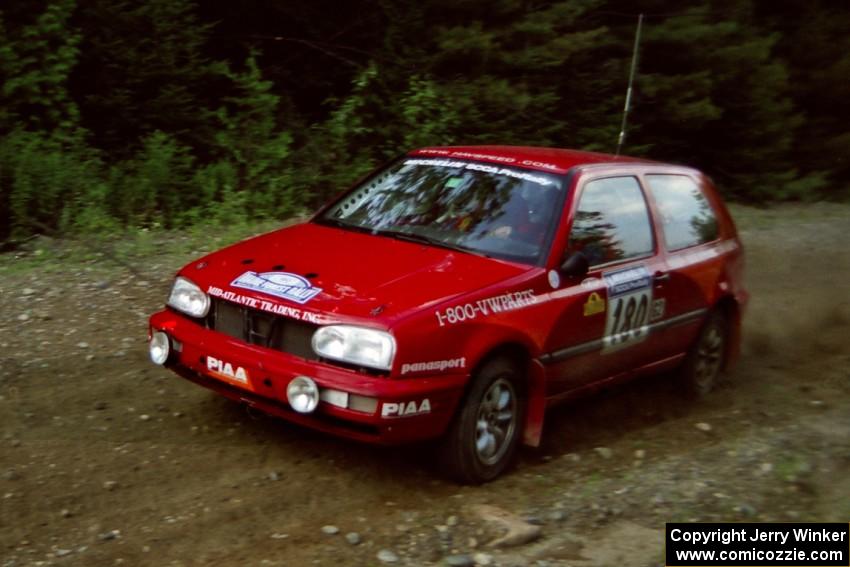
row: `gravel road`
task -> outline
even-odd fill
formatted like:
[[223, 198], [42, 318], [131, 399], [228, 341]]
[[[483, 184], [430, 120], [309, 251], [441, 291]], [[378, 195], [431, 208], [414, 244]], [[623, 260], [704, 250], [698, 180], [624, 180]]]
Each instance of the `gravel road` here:
[[[155, 254], [162, 241], [122, 256], [138, 273], [56, 243], [35, 240], [23, 251], [0, 258], [0, 566], [49, 565], [214, 565], [218, 566], [395, 565], [662, 565], [664, 521], [849, 521], [850, 513], [850, 257], [846, 243], [850, 206], [799, 205], [763, 210], [734, 208], [748, 254], [748, 283], [754, 298], [746, 319], [744, 356], [724, 387], [706, 401], [692, 404], [677, 396], [665, 375], [626, 385], [562, 407], [546, 423], [542, 448], [522, 450], [517, 467], [498, 481], [479, 487], [462, 487], [445, 480], [432, 467], [428, 447], [378, 448], [343, 441], [249, 412], [148, 363], [145, 344], [146, 318], [164, 302], [172, 274], [192, 253]], [[507, 531], [518, 539], [509, 546], [490, 545]]]

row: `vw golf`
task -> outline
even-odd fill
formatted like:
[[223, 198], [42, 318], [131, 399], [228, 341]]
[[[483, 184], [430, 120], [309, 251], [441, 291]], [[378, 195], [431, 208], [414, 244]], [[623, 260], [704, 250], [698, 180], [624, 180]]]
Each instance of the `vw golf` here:
[[360, 441], [391, 444], [438, 438], [445, 466], [460, 481], [475, 483], [494, 479], [510, 463], [519, 443], [537, 446], [549, 407], [603, 385], [675, 368], [686, 390], [698, 396], [710, 392], [738, 352], [741, 316], [749, 296], [742, 285], [743, 251], [730, 216], [708, 177], [691, 168], [587, 152], [527, 147], [430, 147], [411, 152], [380, 169], [316, 213], [309, 221], [244, 241], [191, 262], [178, 272], [165, 309], [150, 317], [149, 357], [185, 378], [259, 410], [307, 426]]

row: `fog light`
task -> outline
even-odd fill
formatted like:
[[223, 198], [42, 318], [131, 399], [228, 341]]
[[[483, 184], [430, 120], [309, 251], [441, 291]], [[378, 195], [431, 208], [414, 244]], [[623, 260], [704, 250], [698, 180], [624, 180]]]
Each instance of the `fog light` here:
[[165, 333], [160, 331], [156, 331], [152, 333], [149, 345], [149, 355], [152, 362], [158, 365], [163, 365], [168, 358], [170, 351], [169, 336]]
[[315, 382], [310, 378], [303, 376], [298, 376], [291, 381], [287, 388], [287, 398], [290, 405], [294, 410], [300, 413], [309, 413], [315, 410], [319, 401], [319, 391]]

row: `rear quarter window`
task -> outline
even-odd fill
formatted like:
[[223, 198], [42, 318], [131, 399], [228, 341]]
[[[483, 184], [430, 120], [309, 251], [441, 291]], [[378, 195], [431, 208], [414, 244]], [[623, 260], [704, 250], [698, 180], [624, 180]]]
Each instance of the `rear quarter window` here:
[[653, 174], [645, 177], [647, 184], [655, 202], [663, 232], [666, 248], [673, 251], [713, 241], [718, 238], [718, 226], [716, 216], [703, 192], [693, 179], [685, 175]]

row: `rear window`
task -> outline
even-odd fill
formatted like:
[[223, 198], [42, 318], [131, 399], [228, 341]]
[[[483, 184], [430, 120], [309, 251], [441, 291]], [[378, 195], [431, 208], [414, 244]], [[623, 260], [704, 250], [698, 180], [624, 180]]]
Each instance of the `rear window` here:
[[708, 201], [699, 187], [692, 178], [682, 175], [655, 174], [645, 176], [659, 212], [667, 249], [672, 251], [709, 242], [718, 239], [718, 230], [716, 217]]

